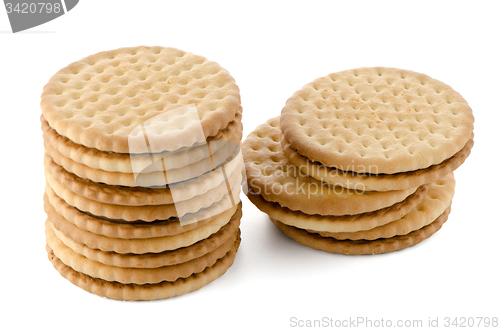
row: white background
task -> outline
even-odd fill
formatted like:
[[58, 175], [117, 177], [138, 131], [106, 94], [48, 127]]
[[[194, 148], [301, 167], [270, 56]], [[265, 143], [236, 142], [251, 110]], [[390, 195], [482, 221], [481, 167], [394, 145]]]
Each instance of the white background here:
[[[442, 326], [446, 317], [500, 317], [499, 248], [500, 218], [498, 212], [498, 136], [500, 129], [499, 7], [496, 1], [394, 1], [302, 1], [298, 2], [180, 1], [111, 1], [85, 0], [63, 17], [22, 33], [12, 34], [4, 8], [0, 6], [0, 89], [2, 162], [1, 279], [3, 308], [0, 329], [50, 326], [54, 329], [166, 330], [215, 329], [225, 330], [290, 329], [290, 317], [306, 319], [366, 317], [375, 320], [422, 319], [427, 326], [428, 317], [437, 318]], [[204, 56], [228, 69], [240, 87], [244, 114], [244, 136], [268, 118], [277, 116], [289, 96], [307, 82], [331, 72], [363, 66], [392, 66], [423, 72], [452, 86], [470, 103], [475, 115], [475, 145], [469, 159], [456, 172], [457, 185], [451, 216], [440, 231], [424, 243], [398, 252], [376, 256], [345, 256], [325, 253], [298, 244], [281, 233], [245, 197], [242, 224], [242, 243], [234, 264], [223, 277], [198, 291], [171, 299], [152, 302], [121, 302], [98, 297], [73, 286], [55, 271], [46, 257], [42, 197], [44, 189], [42, 134], [39, 121], [39, 99], [43, 86], [57, 70], [76, 60], [99, 51], [135, 45], [172, 46]]]

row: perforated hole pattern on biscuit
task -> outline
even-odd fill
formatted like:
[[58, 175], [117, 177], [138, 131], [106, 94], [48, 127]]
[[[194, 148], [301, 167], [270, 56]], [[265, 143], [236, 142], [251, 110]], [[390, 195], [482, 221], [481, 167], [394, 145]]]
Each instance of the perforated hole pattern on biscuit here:
[[[159, 113], [185, 105], [195, 104], [207, 136], [215, 134], [226, 126], [234, 117], [240, 104], [239, 90], [233, 79], [225, 69], [203, 57], [172, 48], [156, 47], [125, 48], [99, 53], [80, 60], [62, 69], [52, 77], [43, 90], [41, 105], [43, 114], [53, 128], [61, 134], [78, 143], [97, 148], [107, 146], [109, 151], [129, 152], [125, 149], [109, 141], [112, 139], [125, 138], [132, 128]], [[95, 146], [87, 135], [93, 134], [104, 140], [103, 146]]]
[[283, 132], [288, 142], [303, 155], [329, 166], [334, 166], [346, 170], [356, 170], [345, 166], [367, 165], [372, 162], [381, 166], [381, 172], [391, 173], [418, 169], [439, 163], [460, 150], [470, 138], [472, 131], [473, 118], [471, 109], [463, 98], [449, 86], [425, 75], [394, 68], [361, 68], [332, 74], [318, 79], [306, 85], [289, 99], [282, 112], [281, 123]]

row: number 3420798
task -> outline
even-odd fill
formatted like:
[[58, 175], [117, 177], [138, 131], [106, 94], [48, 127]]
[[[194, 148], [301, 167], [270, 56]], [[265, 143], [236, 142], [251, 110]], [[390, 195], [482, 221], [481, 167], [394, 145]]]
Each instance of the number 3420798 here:
[[47, 14], [54, 13], [59, 14], [62, 10], [61, 3], [54, 3], [56, 4], [49, 3], [45, 3], [39, 2], [41, 3], [19, 3], [15, 4], [9, 3], [4, 3], [8, 14], [15, 13], [21, 14], [47, 13]]
[[454, 317], [456, 318], [445, 317], [444, 322], [444, 327], [490, 327], [497, 328], [499, 325], [499, 321], [498, 317], [467, 317], [469, 318], [463, 317]]

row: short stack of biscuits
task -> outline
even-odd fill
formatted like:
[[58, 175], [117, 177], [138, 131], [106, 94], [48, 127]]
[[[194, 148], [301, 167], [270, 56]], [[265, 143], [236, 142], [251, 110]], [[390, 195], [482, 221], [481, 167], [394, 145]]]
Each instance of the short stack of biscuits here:
[[240, 240], [241, 203], [239, 199], [243, 162], [239, 148], [242, 136], [242, 111], [238, 87], [225, 69], [203, 57], [172, 48], [141, 46], [102, 52], [73, 63], [57, 72], [46, 85], [41, 98], [42, 124], [45, 151], [44, 162], [46, 181], [44, 204], [47, 215], [46, 228], [47, 250], [50, 261], [62, 276], [81, 288], [104, 297], [123, 300], [149, 300], [167, 298], [196, 290], [220, 276], [232, 265]]
[[268, 214], [273, 223], [288, 236], [305, 245], [329, 252], [345, 254], [373, 254], [389, 252], [415, 245], [438, 231], [446, 220], [450, 211], [455, 184], [453, 173], [469, 156], [473, 143], [473, 114], [466, 101], [449, 86], [426, 75], [396, 68], [374, 67], [342, 71], [319, 78], [304, 86], [288, 99], [280, 117], [273, 118], [256, 128], [242, 144], [249, 189], [248, 198], [262, 211]]

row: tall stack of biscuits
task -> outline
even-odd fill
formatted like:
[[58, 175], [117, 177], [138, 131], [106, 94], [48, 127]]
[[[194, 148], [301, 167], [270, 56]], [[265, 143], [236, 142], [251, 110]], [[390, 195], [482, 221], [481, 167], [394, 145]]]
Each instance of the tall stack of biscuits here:
[[41, 98], [42, 124], [45, 152], [44, 162], [46, 181], [44, 204], [47, 215], [46, 228], [47, 250], [50, 261], [62, 276], [81, 288], [104, 297], [125, 300], [148, 300], [166, 298], [198, 289], [222, 275], [232, 264], [240, 242], [241, 203], [239, 197], [242, 175], [243, 160], [239, 149], [242, 136], [242, 111], [238, 87], [227, 71], [206, 58], [172, 48], [156, 47], [132, 47], [98, 53], [71, 64], [55, 74], [46, 85]]
[[288, 236], [305, 245], [329, 252], [347, 254], [374, 254], [395, 251], [419, 243], [439, 230], [449, 215], [455, 184], [453, 173], [469, 155], [473, 144], [473, 114], [466, 101], [449, 86], [424, 74], [394, 68], [375, 67], [355, 69], [331, 74], [317, 79], [298, 90], [286, 103], [280, 116], [269, 120], [255, 129], [242, 144], [249, 187], [248, 197], [260, 210], [268, 214], [274, 224]]

